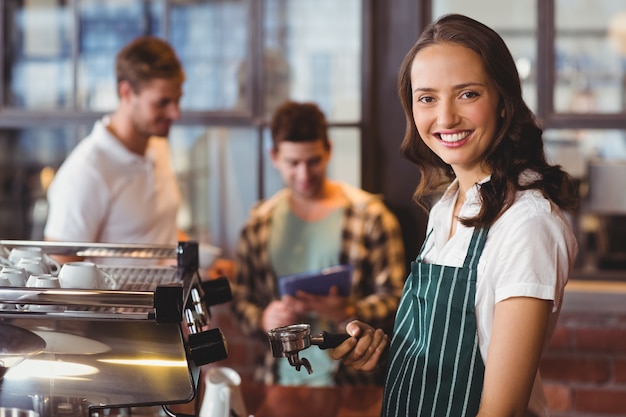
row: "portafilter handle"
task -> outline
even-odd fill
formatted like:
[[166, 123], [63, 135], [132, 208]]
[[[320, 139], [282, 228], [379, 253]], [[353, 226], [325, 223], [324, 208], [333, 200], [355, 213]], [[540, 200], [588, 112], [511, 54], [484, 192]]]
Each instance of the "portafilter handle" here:
[[338, 346], [350, 337], [350, 335], [346, 333], [331, 333], [323, 331], [317, 336], [311, 336], [311, 344], [316, 345], [321, 349], [325, 349], [334, 348]]

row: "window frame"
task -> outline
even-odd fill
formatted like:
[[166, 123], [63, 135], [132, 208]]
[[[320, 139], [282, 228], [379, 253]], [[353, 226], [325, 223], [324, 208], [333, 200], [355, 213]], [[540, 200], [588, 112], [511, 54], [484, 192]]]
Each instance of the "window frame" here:
[[[251, 64], [248, 73], [248, 82], [252, 87], [247, 90], [248, 111], [235, 110], [215, 111], [189, 111], [181, 110], [181, 116], [176, 125], [183, 126], [196, 126], [253, 127], [258, 131], [258, 143], [263, 142], [263, 131], [268, 125], [268, 119], [264, 115], [263, 102], [264, 80], [263, 58], [264, 38], [264, 0], [249, 0], [248, 25], [250, 29], [248, 36], [248, 52]], [[78, 57], [78, 41], [80, 37], [80, 0], [68, 2], [58, 0], [58, 5], [70, 8], [72, 19], [72, 48], [71, 52], [72, 70], [72, 104], [65, 109], [33, 110], [6, 106], [4, 100], [0, 104], [0, 129], [20, 129], [76, 125], [90, 125], [108, 113], [80, 110], [76, 102]], [[363, 169], [369, 143], [371, 139], [368, 135], [371, 104], [370, 97], [372, 78], [371, 46], [373, 25], [372, 0], [361, 0], [363, 13], [362, 20], [361, 89], [361, 99], [360, 120], [337, 123], [330, 120], [329, 127], [351, 127], [359, 130], [361, 139], [361, 182], [365, 189], [372, 183], [367, 169]], [[173, 0], [163, 0], [162, 31], [158, 34], [167, 40], [170, 36], [169, 17]], [[6, 47], [5, 26], [8, 5], [4, 2], [0, 8], [0, 56], [5, 56]], [[259, 165], [257, 195], [258, 199], [266, 197], [263, 182], [263, 155], [259, 155]], [[5, 96], [4, 66], [0, 66], [0, 98]], [[285, 4], [290, 0], [282, 0]]]
[[555, 70], [556, 66], [555, 55], [556, 21], [555, 0], [537, 0], [538, 31], [537, 36], [537, 66], [538, 76], [536, 89], [538, 101], [536, 115], [543, 129], [570, 129], [574, 128], [587, 129], [619, 129], [626, 130], [626, 116], [624, 112], [616, 113], [586, 113], [556, 112], [554, 108], [554, 91], [556, 83]]

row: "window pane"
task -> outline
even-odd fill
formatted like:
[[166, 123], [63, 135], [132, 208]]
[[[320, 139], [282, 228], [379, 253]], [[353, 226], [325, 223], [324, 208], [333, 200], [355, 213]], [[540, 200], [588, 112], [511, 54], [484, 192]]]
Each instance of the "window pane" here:
[[618, 130], [562, 129], [560, 130], [546, 130], [544, 134], [546, 153], [551, 162], [559, 164], [580, 182], [581, 205], [575, 220], [579, 240], [581, 267], [586, 270], [603, 269], [626, 268], [626, 242], [623, 237], [626, 232], [626, 195], [623, 191], [623, 179], [626, 174], [626, 131]]
[[267, 0], [264, 19], [265, 41], [265, 61], [266, 81], [265, 100], [266, 114], [271, 114], [277, 105], [289, 97], [299, 101], [315, 101], [324, 110], [329, 121], [355, 121], [361, 119], [362, 25], [362, 0], [319, 0], [315, 1], [303, 0]]
[[[0, 4], [5, 12], [4, 38], [5, 64], [5, 99], [9, 105], [37, 109], [32, 122], [51, 110], [76, 108], [88, 112], [109, 112], [117, 107], [114, 67], [115, 56], [121, 47], [137, 36], [145, 34], [168, 37], [183, 62], [187, 76], [181, 105], [184, 121], [186, 111], [218, 111], [243, 110], [254, 118], [253, 126], [213, 125], [175, 125], [170, 134], [173, 162], [179, 178], [184, 204], [179, 217], [179, 225], [197, 239], [211, 242], [223, 248], [225, 256], [231, 256], [241, 228], [254, 202], [282, 186], [263, 149], [256, 115], [242, 94], [250, 77], [249, 56], [265, 57], [266, 81], [248, 87], [255, 97], [266, 97], [267, 109], [273, 111], [275, 104], [289, 98], [318, 102], [332, 122], [354, 123], [354, 127], [331, 128], [335, 147], [329, 173], [332, 178], [360, 186], [361, 94], [362, 0], [324, 0], [312, 3], [305, 0], [268, 0], [263, 7], [251, 0], [76, 0], [71, 2], [55, 0], [6, 0]], [[7, 161], [4, 187], [0, 193], [5, 210], [13, 210], [15, 190], [30, 187], [20, 195], [20, 217], [7, 215], [0, 231], [6, 238], [42, 238], [43, 219], [38, 229], [29, 222], [43, 188], [35, 178], [48, 165], [53, 173], [73, 148], [92, 129], [92, 124], [81, 126], [58, 119], [66, 128], [50, 128], [0, 131], [0, 145]], [[252, 17], [261, 19], [258, 23], [265, 31], [264, 51], [250, 52], [257, 46], [250, 31]], [[253, 10], [263, 10], [263, 14], [252, 16]]]
[[186, 74], [185, 92], [180, 104], [183, 110], [249, 110], [240, 96], [240, 80], [245, 77], [240, 72], [247, 53], [249, 23], [249, 0], [237, 0], [201, 2], [190, 2], [186, 0], [177, 0], [172, 3], [170, 22], [172, 44], [181, 58]]
[[433, 20], [444, 14], [451, 13], [460, 13], [480, 21], [493, 29], [504, 39], [516, 62], [522, 85], [524, 99], [529, 107], [535, 111], [537, 107], [536, 85], [537, 73], [536, 61], [537, 55], [536, 45], [537, 11], [536, 0], [524, 0], [512, 2], [505, 2], [498, 0], [479, 0], [469, 2], [465, 0], [433, 0]]
[[615, 113], [624, 111], [626, 100], [625, 92], [626, 82], [626, 6], [622, 0], [601, 0], [590, 2], [572, 2], [568, 0], [557, 0], [555, 5], [556, 23], [555, 57], [556, 65], [556, 83], [554, 93], [555, 110], [559, 112], [591, 113]]
[[197, 240], [211, 243], [221, 247], [224, 251], [224, 256], [232, 256], [231, 250], [235, 248], [240, 229], [243, 225], [250, 209], [258, 197], [258, 160], [259, 148], [256, 128], [210, 127], [196, 126], [198, 127], [176, 127], [171, 130], [170, 139], [173, 162], [181, 188], [183, 206], [179, 216], [179, 226]]
[[73, 127], [66, 128], [16, 129], [8, 129], [0, 130], [0, 195], [0, 235], [7, 239], [24, 239], [41, 240], [47, 212], [45, 193], [55, 171], [64, 159], [69, 150], [77, 143], [77, 132]]
[[5, 69], [4, 82], [5, 94], [4, 103], [11, 107], [34, 109], [53, 109], [66, 108], [72, 105], [71, 89], [72, 83], [71, 48], [71, 11], [65, 6], [59, 6], [56, 1], [44, 0], [37, 0], [26, 2], [15, 0], [5, 0], [2, 4], [6, 14], [4, 24], [5, 60], [4, 65]]
[[163, 9], [163, 1], [155, 0], [148, 2], [137, 0], [133, 1], [123, 0], [79, 0], [79, 52], [77, 76], [77, 102], [80, 109], [96, 111], [112, 111], [116, 106], [118, 101], [114, 66], [116, 53], [127, 43], [140, 35], [159, 35], [162, 29], [159, 19]]

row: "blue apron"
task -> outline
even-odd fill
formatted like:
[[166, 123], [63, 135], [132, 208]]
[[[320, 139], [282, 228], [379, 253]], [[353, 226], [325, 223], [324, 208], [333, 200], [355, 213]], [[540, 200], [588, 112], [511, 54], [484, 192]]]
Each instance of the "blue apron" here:
[[484, 364], [479, 351], [475, 310], [475, 299], [477, 267], [488, 233], [488, 229], [475, 229], [462, 268], [423, 263], [422, 258], [428, 235], [416, 260], [411, 263], [411, 272], [405, 285], [395, 321], [393, 337], [391, 341], [382, 412], [383, 417], [400, 416], [459, 417], [463, 416], [476, 417], [480, 403], [484, 376]]

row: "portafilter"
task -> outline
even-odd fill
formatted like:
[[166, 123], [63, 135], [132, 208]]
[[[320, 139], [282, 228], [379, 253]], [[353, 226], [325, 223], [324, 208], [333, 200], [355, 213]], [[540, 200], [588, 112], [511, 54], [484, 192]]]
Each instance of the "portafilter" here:
[[312, 345], [316, 345], [321, 349], [335, 348], [351, 336], [346, 333], [331, 333], [323, 331], [318, 335], [311, 336], [310, 324], [295, 324], [276, 328], [267, 332], [270, 347], [273, 357], [277, 358], [286, 357], [291, 365], [299, 371], [303, 365], [311, 375], [312, 368], [309, 362], [306, 358], [299, 358], [298, 353]]

